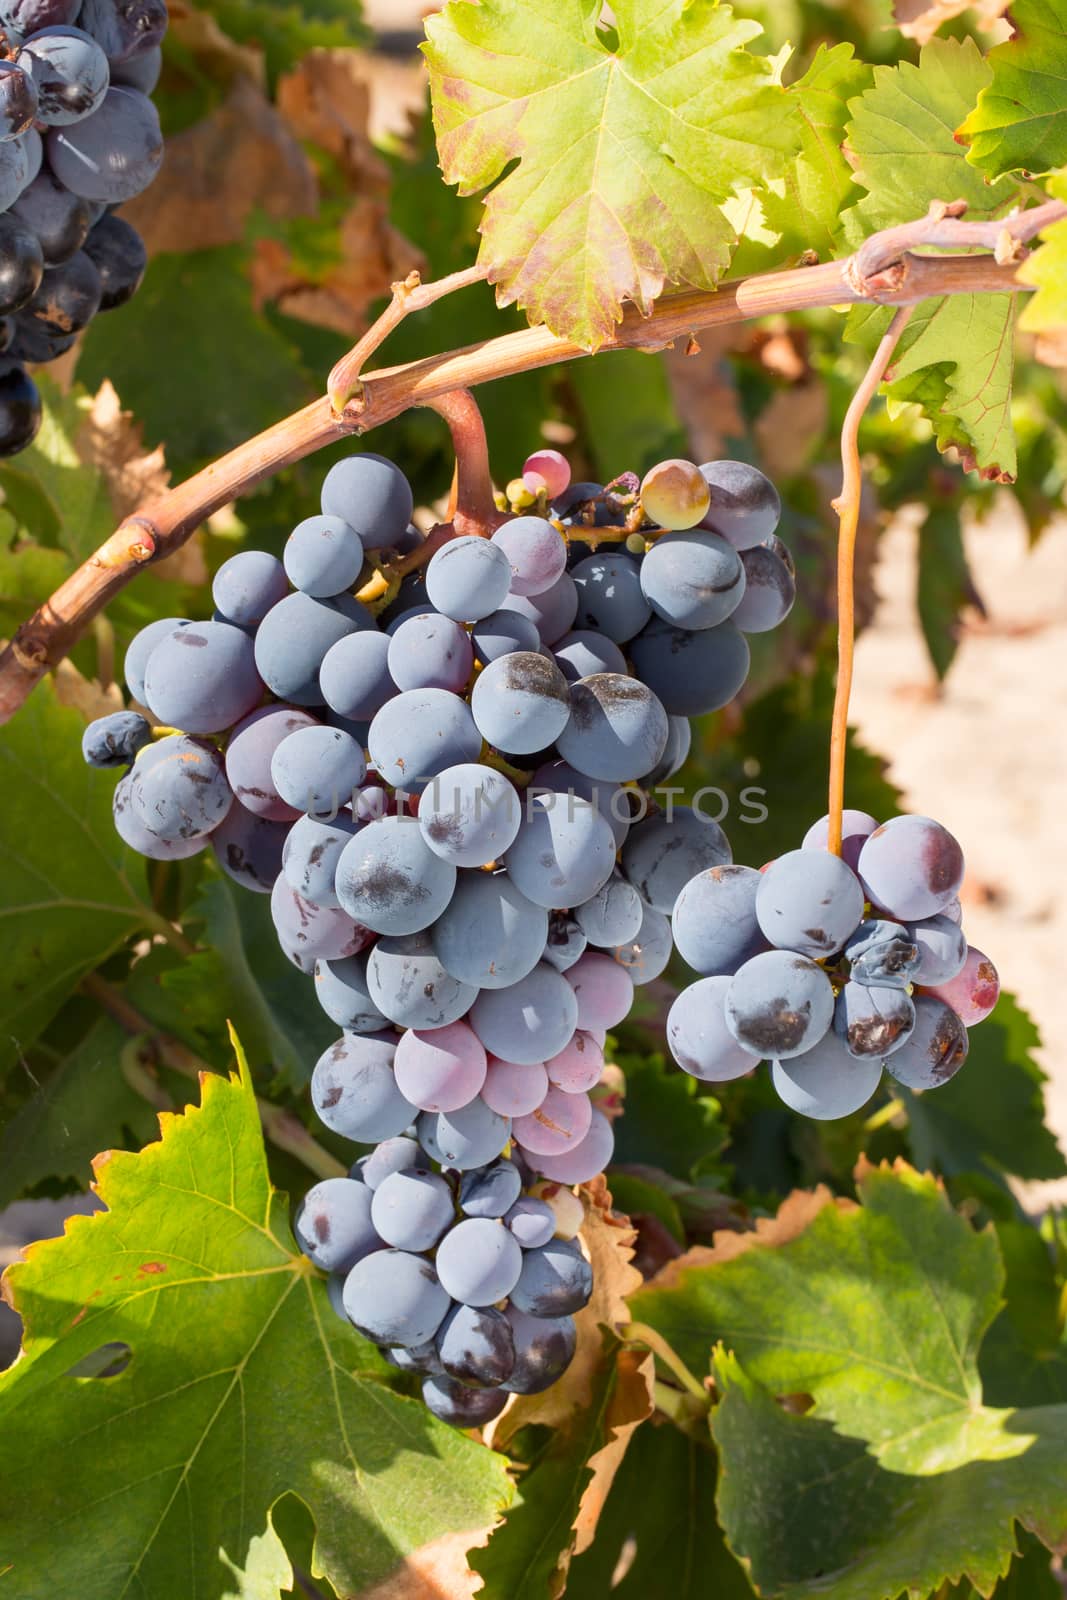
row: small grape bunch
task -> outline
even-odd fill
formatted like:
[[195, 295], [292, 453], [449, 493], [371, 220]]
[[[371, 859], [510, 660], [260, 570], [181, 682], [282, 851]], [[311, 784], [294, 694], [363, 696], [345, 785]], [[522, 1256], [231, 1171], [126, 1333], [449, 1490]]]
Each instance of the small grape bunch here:
[[734, 1079], [769, 1059], [775, 1090], [789, 1108], [818, 1121], [846, 1116], [866, 1105], [885, 1072], [909, 1090], [935, 1089], [950, 1080], [968, 1057], [968, 1028], [984, 1020], [996, 1004], [1000, 988], [995, 967], [963, 934], [958, 893], [964, 873], [964, 856], [953, 834], [931, 818], [903, 814], [881, 825], [864, 812], [845, 811], [841, 857], [827, 851], [828, 819], [811, 827], [801, 847], [758, 870], [733, 864], [715, 867], [691, 878], [677, 899], [671, 924], [677, 950], [702, 977], [678, 995], [667, 1020], [667, 1040], [675, 1061], [692, 1076], [714, 1083]]

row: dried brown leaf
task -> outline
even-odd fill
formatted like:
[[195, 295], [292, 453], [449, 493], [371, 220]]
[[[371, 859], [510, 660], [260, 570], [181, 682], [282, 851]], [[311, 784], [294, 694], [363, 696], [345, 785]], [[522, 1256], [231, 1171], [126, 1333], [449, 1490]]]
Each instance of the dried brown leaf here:
[[574, 1528], [576, 1537], [570, 1555], [580, 1554], [592, 1545], [598, 1522], [617, 1471], [636, 1428], [650, 1416], [654, 1408], [653, 1392], [655, 1365], [652, 1353], [623, 1347], [616, 1354], [617, 1378], [605, 1421], [605, 1444], [588, 1461], [592, 1476], [583, 1493]]
[[685, 1272], [695, 1267], [704, 1268], [729, 1261], [758, 1246], [781, 1246], [801, 1234], [824, 1207], [831, 1204], [843, 1211], [856, 1210], [856, 1203], [844, 1197], [834, 1197], [828, 1187], [820, 1185], [813, 1191], [795, 1190], [785, 1199], [775, 1216], [758, 1219], [754, 1228], [745, 1232], [728, 1230], [715, 1233], [712, 1247], [696, 1246], [669, 1263], [645, 1287], [651, 1290], [672, 1289]]
[[387, 1578], [360, 1592], [351, 1600], [472, 1600], [481, 1583], [480, 1578], [470, 1569], [467, 1559], [468, 1552], [487, 1543], [491, 1528], [447, 1534], [415, 1551]]
[[700, 461], [716, 459], [727, 453], [727, 440], [743, 437], [746, 428], [728, 355], [736, 338], [736, 329], [712, 328], [701, 332], [698, 353], [690, 355], [680, 342], [664, 353], [674, 404], [688, 435], [693, 459]]
[[182, 252], [242, 242], [248, 215], [257, 210], [276, 220], [315, 214], [318, 200], [317, 180], [311, 163], [283, 117], [248, 76], [236, 77], [226, 99], [205, 118], [167, 140], [167, 160], [153, 185], [124, 208], [123, 214], [141, 233], [150, 254], [165, 250]]
[[809, 381], [776, 390], [759, 417], [755, 429], [761, 463], [772, 479], [779, 480], [793, 476], [804, 468], [824, 436], [829, 416], [829, 399], [826, 385], [819, 377], [814, 377]]
[[96, 680], [86, 678], [68, 658], [59, 663], [54, 672], [53, 679], [56, 697], [61, 704], [78, 710], [87, 722], [124, 709], [124, 701], [121, 689], [114, 682], [106, 687]]
[[298, 138], [312, 142], [331, 155], [360, 192], [387, 190], [389, 183], [389, 168], [374, 146], [370, 136], [371, 82], [372, 69], [364, 53], [353, 49], [315, 49], [307, 54], [293, 72], [281, 76], [277, 88], [277, 105]]
[[1008, 9], [1011, 0], [894, 0], [894, 18], [903, 35], [924, 44], [932, 38], [943, 24], [968, 10], [975, 11], [978, 26], [991, 30]]
[[206, 65], [215, 79], [227, 80], [238, 75], [245, 75], [262, 88], [266, 87], [266, 74], [263, 53], [256, 47], [238, 43], [222, 30], [212, 15], [195, 9], [183, 0], [169, 0], [169, 30], [171, 38]]

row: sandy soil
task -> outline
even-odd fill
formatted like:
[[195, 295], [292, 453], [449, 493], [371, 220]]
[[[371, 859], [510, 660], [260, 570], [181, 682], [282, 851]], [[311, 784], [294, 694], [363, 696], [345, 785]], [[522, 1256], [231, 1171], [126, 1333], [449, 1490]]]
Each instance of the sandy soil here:
[[[1014, 505], [1006, 498], [997, 515], [965, 536], [969, 561], [990, 616], [968, 629], [940, 694], [926, 654], [915, 607], [916, 535], [906, 524], [894, 527], [883, 539], [876, 577], [879, 604], [874, 623], [858, 644], [852, 718], [866, 744], [886, 757], [908, 808], [937, 817], [958, 836], [966, 852], [965, 925], [970, 939], [994, 959], [1005, 986], [1013, 990], [1038, 1023], [1044, 1040], [1040, 1061], [1049, 1075], [1049, 1120], [1067, 1149], [1067, 872], [1067, 522], [1060, 522], [1031, 550]], [[1067, 1182], [1033, 1187], [1028, 1197], [1035, 1205], [1067, 1200]]]

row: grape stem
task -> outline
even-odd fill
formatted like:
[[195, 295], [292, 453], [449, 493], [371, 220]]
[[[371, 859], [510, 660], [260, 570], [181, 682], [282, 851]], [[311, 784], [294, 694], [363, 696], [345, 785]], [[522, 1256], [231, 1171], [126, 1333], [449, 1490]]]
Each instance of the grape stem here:
[[644, 1345], [673, 1373], [687, 1393], [699, 1402], [705, 1410], [710, 1409], [712, 1402], [711, 1392], [689, 1369], [666, 1340], [654, 1328], [639, 1322], [632, 1322], [622, 1326], [618, 1331], [621, 1339], [627, 1344], [636, 1343]]
[[[331, 374], [332, 391], [258, 435], [139, 509], [23, 623], [0, 656], [0, 724], [12, 718], [37, 682], [64, 658], [103, 608], [144, 566], [174, 553], [209, 516], [281, 470], [345, 436], [367, 432], [407, 410], [459, 389], [589, 355], [589, 350], [538, 325], [467, 347], [362, 375], [362, 363], [404, 314], [485, 275], [477, 266], [434, 283], [407, 288]], [[687, 291], [662, 297], [647, 317], [631, 306], [599, 352], [625, 348], [658, 350], [710, 328], [778, 314], [856, 303], [911, 305], [934, 296], [1028, 290], [1016, 277], [1016, 259], [1027, 242], [1053, 223], [1067, 218], [1067, 203], [1051, 201], [1014, 216], [983, 223], [962, 223], [960, 201], [934, 208], [921, 220], [871, 236], [855, 255], [841, 260], [758, 275], [721, 285], [715, 292]], [[919, 247], [982, 249], [991, 254], [922, 254]], [[349, 393], [339, 412], [333, 400]]]
[[842, 852], [843, 820], [849, 703], [853, 676], [855, 632], [854, 582], [856, 538], [859, 520], [863, 477], [858, 443], [861, 420], [886, 374], [892, 356], [913, 309], [908, 305], [897, 310], [850, 404], [842, 426], [841, 441], [843, 477], [841, 494], [831, 503], [839, 518], [837, 573], [838, 641], [838, 671], [831, 727], [827, 850], [839, 856]]
[[[214, 1072], [214, 1068], [174, 1037], [153, 1027], [152, 1023], [134, 1008], [120, 991], [93, 972], [82, 979], [81, 990], [92, 998], [130, 1034], [148, 1039], [157, 1058], [163, 1065], [185, 1076], [198, 1080], [202, 1074]], [[318, 1178], [345, 1176], [348, 1169], [328, 1151], [318, 1143], [294, 1114], [257, 1096], [256, 1103], [265, 1136], [277, 1148], [295, 1157]]]

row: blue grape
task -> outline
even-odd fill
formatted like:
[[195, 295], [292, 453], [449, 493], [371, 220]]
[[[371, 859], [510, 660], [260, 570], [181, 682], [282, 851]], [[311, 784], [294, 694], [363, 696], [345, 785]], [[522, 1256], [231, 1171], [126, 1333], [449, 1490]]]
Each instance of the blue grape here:
[[473, 1307], [490, 1306], [510, 1295], [522, 1271], [523, 1254], [516, 1240], [500, 1220], [477, 1217], [463, 1219], [453, 1226], [438, 1246], [435, 1263], [440, 1282], [454, 1300]]
[[639, 780], [646, 790], [664, 782], [682, 768], [689, 756], [692, 739], [692, 730], [688, 718], [668, 715], [668, 739], [662, 755], [659, 760], [647, 773], [638, 775]]
[[0, 10], [0, 25], [7, 34], [13, 33], [25, 37], [46, 27], [70, 25], [80, 11], [80, 0], [3, 0]]
[[[53, 340], [75, 333], [86, 327], [99, 310], [103, 285], [97, 268], [82, 249], [67, 260], [45, 270], [39, 288], [20, 313], [20, 326], [32, 325]], [[0, 151], [6, 149], [7, 145], [0, 145]], [[54, 354], [62, 353], [55, 346]], [[28, 349], [25, 359], [31, 359]]]
[[168, 17], [165, 0], [85, 0], [78, 15], [81, 25], [100, 45], [110, 62], [119, 63], [143, 56], [160, 44], [166, 29]]
[[662, 913], [644, 903], [641, 927], [634, 939], [618, 946], [612, 952], [614, 959], [627, 970], [635, 986], [649, 983], [662, 974], [670, 959], [673, 948], [671, 924]]
[[214, 733], [242, 719], [260, 699], [264, 688], [256, 669], [253, 643], [242, 630], [224, 622], [206, 622], [175, 628], [152, 649], [144, 671], [144, 698], [158, 721], [191, 733]]
[[389, 637], [393, 637], [405, 621], [421, 616], [438, 614], [425, 600], [424, 585], [420, 580], [413, 591], [422, 597], [422, 603], [402, 605], [404, 585], [422, 579], [424, 575], [420, 573], [409, 575], [402, 580], [401, 593], [394, 605], [387, 608], [379, 614], [378, 621]]
[[208, 835], [200, 835], [190, 838], [163, 839], [148, 830], [133, 807], [130, 796], [132, 772], [122, 777], [116, 786], [113, 797], [113, 818], [115, 829], [124, 844], [141, 855], [153, 860], [178, 860], [190, 857], [205, 847]]
[[96, 110], [68, 127], [50, 129], [46, 142], [48, 161], [57, 178], [77, 195], [113, 204], [130, 200], [153, 182], [162, 160], [163, 144], [158, 115], [150, 99], [133, 89], [111, 86]]
[[523, 802], [511, 782], [502, 774], [477, 762], [450, 767], [436, 776], [420, 798], [418, 822], [424, 839], [435, 854], [459, 867], [482, 867], [500, 858], [513, 842], [521, 821]]
[[813, 1048], [784, 1061], [772, 1061], [772, 1083], [779, 1096], [790, 1109], [814, 1120], [832, 1120], [852, 1114], [865, 1105], [877, 1087], [882, 1073], [881, 1059], [860, 1060], [849, 1054], [843, 1042], [831, 1029]]
[[788, 552], [778, 539], [772, 537], [768, 544], [761, 544], [740, 553], [746, 581], [744, 595], [731, 615], [735, 626], [747, 634], [771, 631], [782, 623], [792, 609], [796, 596], [796, 581], [787, 558]]
[[110, 62], [110, 82], [134, 88], [146, 95], [151, 95], [158, 85], [162, 70], [162, 49], [157, 45], [128, 60]]
[[507, 1401], [507, 1393], [503, 1388], [475, 1389], [446, 1375], [432, 1375], [425, 1378], [422, 1387], [422, 1398], [429, 1411], [442, 1422], [463, 1429], [482, 1427], [499, 1416]]
[[275, 751], [290, 734], [300, 729], [318, 726], [313, 717], [298, 708], [273, 704], [258, 708], [241, 721], [231, 733], [226, 750], [226, 770], [229, 783], [241, 805], [257, 815], [277, 821], [294, 820], [300, 809], [289, 805], [279, 794], [273, 780], [271, 766]]
[[762, 874], [756, 897], [757, 917], [764, 934], [776, 947], [821, 959], [840, 951], [863, 919], [864, 893], [853, 871], [837, 856], [824, 851], [798, 849], [777, 858]]
[[568, 1316], [583, 1308], [591, 1297], [593, 1285], [592, 1269], [576, 1241], [554, 1239], [544, 1246], [521, 1253], [521, 1269], [518, 1280], [511, 1291], [512, 1305], [519, 1311], [533, 1317], [556, 1318]]
[[911, 931], [899, 923], [877, 919], [870, 919], [861, 922], [845, 946], [844, 953], [850, 964], [850, 977], [855, 983], [904, 987], [912, 982], [919, 960], [919, 950]]
[[483, 665], [515, 651], [538, 652], [541, 642], [535, 623], [528, 617], [506, 607], [495, 611], [474, 625], [471, 636], [475, 653]]
[[366, 1035], [346, 1034], [321, 1055], [312, 1073], [311, 1098], [315, 1111], [326, 1126], [343, 1137], [361, 1142], [372, 1142], [397, 1136], [416, 1119], [417, 1111], [402, 1095], [396, 1085], [393, 1069], [396, 1041], [390, 1034]]
[[434, 1340], [408, 1348], [401, 1346], [385, 1347], [382, 1352], [389, 1364], [403, 1372], [442, 1376], [443, 1372]]
[[[34, 233], [14, 217], [7, 215], [0, 218], [0, 315], [6, 316], [26, 305], [37, 291], [43, 278], [44, 264], [42, 248]], [[173, 619], [172, 626], [177, 626], [177, 619]]]
[[294, 1217], [293, 1232], [300, 1247], [321, 1270], [332, 1272], [347, 1272], [364, 1256], [380, 1248], [381, 1241], [372, 1222], [371, 1192], [364, 1184], [339, 1176], [316, 1183], [306, 1194]]
[[739, 1044], [726, 1024], [725, 1003], [731, 982], [730, 976], [710, 976], [701, 979], [683, 990], [674, 1002], [668, 1015], [666, 1027], [667, 1044], [676, 1063], [692, 1077], [708, 1082], [723, 1082], [745, 1075], [758, 1065], [759, 1057]]
[[678, 897], [687, 883], [699, 873], [732, 863], [729, 841], [720, 826], [689, 807], [677, 806], [671, 812], [649, 816], [632, 827], [623, 848], [621, 861], [623, 873], [650, 906], [668, 916], [673, 913]]
[[213, 601], [220, 614], [236, 626], [257, 626], [272, 608], [288, 594], [288, 584], [282, 563], [267, 552], [247, 549], [231, 557], [219, 567], [212, 584]]
[[289, 887], [304, 899], [324, 908], [339, 906], [335, 888], [335, 875], [340, 856], [359, 826], [347, 813], [340, 813], [334, 820], [328, 821], [310, 816], [302, 816], [292, 826], [287, 835], [282, 856], [282, 870]]
[[397, 1136], [380, 1142], [370, 1154], [359, 1161], [360, 1177], [364, 1184], [373, 1192], [391, 1174], [419, 1167], [423, 1164], [422, 1152], [416, 1140], [403, 1136]]
[[[140, 288], [147, 265], [147, 253], [140, 235], [123, 219], [111, 214], [105, 214], [92, 227], [84, 246], [86, 254], [97, 268], [101, 284], [100, 312], [105, 312], [127, 303]], [[101, 202], [90, 202], [91, 213], [100, 206]]]
[[498, 1156], [510, 1137], [511, 1120], [494, 1112], [478, 1097], [455, 1112], [423, 1112], [418, 1119], [419, 1140], [427, 1154], [442, 1166], [460, 1171], [466, 1171], [486, 1165]]
[[30, 166], [28, 152], [22, 138], [10, 138], [0, 142], [0, 209], [5, 211], [15, 202], [30, 180]]
[[537, 1198], [523, 1195], [517, 1200], [504, 1215], [504, 1221], [523, 1249], [537, 1248], [549, 1242], [555, 1233], [556, 1223], [555, 1214], [546, 1202]]
[[963, 879], [964, 859], [959, 844], [949, 831], [931, 818], [903, 814], [877, 828], [865, 841], [859, 857], [859, 874], [871, 902], [896, 917], [910, 921], [933, 917], [957, 897]]
[[578, 1002], [567, 978], [543, 962], [517, 983], [507, 988], [483, 989], [471, 1009], [469, 1022], [488, 1053], [503, 1060], [524, 1064], [543, 1061], [560, 1052], [569, 1042], [578, 1024]]
[[169, 637], [175, 630], [193, 625], [188, 620], [175, 617], [161, 619], [149, 624], [135, 635], [128, 648], [123, 663], [123, 674], [131, 697], [142, 704], [145, 700], [144, 674], [150, 656], [158, 644]]
[[511, 1303], [505, 1313], [512, 1330], [516, 1360], [504, 1387], [508, 1392], [527, 1395], [543, 1392], [560, 1378], [573, 1360], [577, 1341], [576, 1327], [571, 1317], [533, 1317], [519, 1310]]
[[610, 948], [627, 943], [637, 936], [643, 920], [643, 903], [636, 889], [616, 870], [594, 895], [576, 908], [574, 915], [589, 943], [595, 946]]
[[[842, 815], [842, 860], [856, 872], [858, 866], [859, 856], [866, 838], [878, 828], [878, 821], [867, 813], [846, 807]], [[829, 818], [825, 815], [809, 828], [802, 842], [802, 849], [827, 849]]]
[[290, 887], [281, 873], [274, 884], [271, 894], [271, 914], [279, 940], [286, 954], [300, 970], [311, 971], [317, 959], [334, 960], [358, 953], [368, 942], [368, 933], [341, 910], [333, 907], [321, 907], [305, 899]]
[[847, 982], [836, 999], [834, 1029], [845, 1043], [849, 1054], [859, 1059], [876, 1058], [880, 1061], [907, 1042], [915, 1023], [915, 1008], [906, 991], [898, 986], [880, 986]]
[[576, 769], [596, 779], [628, 781], [656, 766], [666, 747], [669, 730], [666, 711], [654, 692], [634, 677], [604, 672], [570, 685], [570, 719], [556, 741], [561, 756]]
[[915, 1024], [908, 1041], [886, 1058], [885, 1066], [895, 1080], [913, 1090], [933, 1089], [949, 1081], [965, 1062], [969, 1047], [968, 1031], [959, 1015], [946, 1003], [934, 996], [920, 993], [914, 996]]
[[461, 1210], [466, 1216], [496, 1219], [504, 1216], [516, 1203], [521, 1192], [522, 1180], [517, 1167], [511, 1161], [501, 1160], [482, 1170], [467, 1173], [461, 1182], [459, 1200]]
[[765, 943], [756, 915], [757, 891], [761, 881], [759, 872], [745, 866], [728, 864], [711, 868], [696, 875], [684, 885], [674, 905], [672, 921], [674, 942], [683, 959], [696, 971], [704, 976], [731, 974], [763, 948]]
[[762, 472], [744, 462], [728, 460], [703, 463], [699, 469], [710, 490], [711, 502], [700, 526], [718, 532], [740, 550], [751, 548], [774, 534], [781, 517], [781, 499], [773, 484]]
[[346, 636], [330, 647], [323, 659], [319, 676], [320, 691], [325, 702], [334, 712], [348, 719], [370, 720], [398, 691], [388, 669], [389, 637], [379, 632], [367, 630]]
[[451, 1304], [449, 1296], [439, 1281], [433, 1265], [422, 1256], [395, 1249], [381, 1249], [362, 1258], [347, 1275], [343, 1292], [343, 1302], [348, 1317], [360, 1332], [380, 1345], [394, 1345], [411, 1348], [433, 1339]]
[[548, 915], [542, 907], [531, 902], [505, 873], [459, 872], [452, 898], [430, 930], [433, 947], [444, 968], [454, 977], [479, 989], [501, 989], [514, 984], [534, 969], [540, 959], [548, 932]]
[[[74, 27], [48, 27], [30, 36], [16, 55], [16, 66], [31, 79], [36, 93], [36, 120], [48, 126], [63, 126], [78, 122], [98, 109], [103, 101], [109, 85], [109, 69], [105, 53], [90, 35]], [[25, 125], [34, 120], [32, 111]]]
[[282, 868], [282, 856], [289, 829], [287, 825], [252, 813], [239, 804], [234, 804], [210, 835], [211, 847], [222, 870], [234, 881], [252, 892], [271, 893]]
[[552, 744], [565, 728], [571, 715], [570, 694], [565, 677], [551, 660], [533, 652], [513, 652], [487, 665], [476, 680], [471, 698], [471, 709], [478, 731], [487, 742], [508, 754], [521, 755], [543, 750]]
[[640, 633], [652, 614], [651, 607], [642, 590], [639, 564], [628, 555], [612, 552], [593, 554], [577, 564], [570, 573], [578, 593], [577, 627], [599, 633], [618, 644], [623, 644]]
[[374, 1227], [382, 1241], [397, 1248], [417, 1253], [431, 1250], [454, 1221], [452, 1190], [443, 1178], [427, 1170], [416, 1168], [405, 1168], [385, 1176], [373, 1191], [370, 1212]]
[[383, 457], [369, 451], [352, 455], [332, 466], [323, 483], [320, 503], [323, 514], [338, 517], [356, 531], [365, 550], [397, 548], [405, 537], [413, 510], [412, 490], [400, 469]]
[[446, 1027], [466, 1014], [478, 993], [474, 987], [460, 982], [449, 974], [436, 956], [427, 931], [414, 934], [380, 938], [370, 952], [367, 968], [368, 990], [375, 1005], [395, 1026], [418, 1030], [434, 1030]]
[[[49, 170], [45, 170], [29, 183], [11, 208], [10, 215], [34, 234], [39, 242], [45, 264], [50, 267], [71, 259], [86, 243], [90, 231], [89, 204], [63, 187]], [[0, 87], [6, 81], [0, 77]]]
[[442, 1366], [450, 1377], [474, 1388], [494, 1389], [510, 1377], [515, 1363], [515, 1348], [511, 1325], [503, 1313], [491, 1307], [473, 1307], [465, 1304], [454, 1307], [445, 1319], [437, 1335], [437, 1349]]
[[348, 1324], [348, 1320], [343, 1303], [343, 1287], [346, 1274], [342, 1272], [334, 1272], [329, 1275], [326, 1285], [327, 1295], [331, 1308], [338, 1317]]
[[595, 1107], [592, 1112], [590, 1127], [584, 1138], [572, 1148], [557, 1155], [537, 1155], [531, 1162], [544, 1177], [558, 1183], [570, 1185], [587, 1181], [602, 1171], [610, 1164], [614, 1149], [614, 1137], [610, 1121]]
[[377, 933], [395, 935], [415, 933], [427, 928], [439, 918], [450, 902], [456, 884], [456, 868], [433, 853], [424, 842], [416, 822], [404, 816], [388, 816], [365, 825], [346, 846], [336, 870], [336, 892], [341, 905], [357, 922]]
[[368, 956], [365, 951], [348, 957], [331, 960], [317, 960], [314, 970], [316, 997], [327, 1016], [347, 1032], [371, 1033], [387, 1027], [388, 1021], [371, 999], [366, 974]]
[[673, 626], [690, 630], [704, 629], [722, 622], [735, 611], [745, 592], [745, 571], [738, 553], [727, 540], [715, 534], [693, 530], [669, 533], [656, 540], [640, 565], [641, 590], [654, 612]]
[[917, 964], [911, 975], [911, 981], [921, 985], [936, 985], [948, 982], [959, 975], [967, 959], [968, 945], [961, 927], [951, 917], [941, 914], [928, 919], [908, 924], [907, 933], [916, 945], [918, 956]]
[[222, 758], [213, 746], [179, 733], [161, 739], [143, 750], [131, 774], [130, 804], [143, 826], [162, 839], [192, 839], [209, 833], [224, 817], [232, 804], [232, 793], [227, 782]]
[[557, 664], [569, 684], [597, 674], [609, 673], [625, 675], [627, 671], [625, 657], [617, 645], [604, 636], [589, 630], [577, 630], [567, 634], [554, 646], [553, 653]]
[[576, 796], [547, 796], [536, 799], [523, 820], [505, 859], [509, 877], [526, 897], [547, 910], [577, 905], [594, 895], [609, 878], [615, 864], [615, 845], [609, 825], [590, 803]]
[[731, 979], [725, 1009], [727, 1025], [738, 1043], [758, 1057], [782, 1060], [811, 1050], [830, 1028], [834, 1009], [834, 991], [824, 970], [805, 956], [775, 949], [758, 955], [746, 962]]
[[447, 768], [477, 760], [483, 743], [467, 703], [458, 696], [442, 689], [430, 688], [403, 692], [388, 701], [376, 714], [371, 724], [368, 742], [370, 757], [384, 781], [410, 794], [420, 794], [428, 783]]
[[593, 1030], [602, 1035], [623, 1021], [631, 1008], [633, 999], [633, 982], [624, 968], [606, 953], [590, 950], [566, 973], [566, 980], [574, 989], [578, 1002], [578, 1026], [584, 1030]]
[[86, 764], [98, 768], [120, 767], [132, 764], [138, 752], [151, 741], [151, 726], [140, 714], [130, 711], [121, 711], [98, 718], [87, 726], [82, 737], [82, 753]]
[[541, 640], [546, 646], [551, 647], [573, 628], [578, 612], [578, 592], [571, 574], [565, 571], [554, 584], [537, 596], [522, 596], [510, 594], [506, 602], [507, 608], [533, 623]]
[[733, 700], [745, 683], [750, 665], [750, 652], [746, 639], [730, 618], [714, 627], [694, 632], [676, 628], [656, 617], [629, 647], [635, 670], [671, 715], [692, 717], [718, 710]]
[[337, 516], [319, 515], [307, 518], [300, 522], [288, 537], [283, 553], [284, 567], [289, 580], [296, 589], [315, 598], [329, 598], [350, 589], [358, 578], [364, 562], [364, 548], [357, 532]]
[[375, 628], [370, 612], [351, 596], [340, 595], [328, 600], [316, 599], [298, 591], [288, 595], [270, 610], [259, 625], [255, 641], [255, 659], [260, 676], [277, 698], [304, 706], [322, 705], [324, 701], [319, 682], [319, 673], [327, 651], [341, 639], [357, 632]]
[[620, 849], [628, 834], [630, 826], [630, 809], [626, 790], [619, 783], [594, 779], [564, 761], [552, 761], [543, 765], [534, 773], [527, 791], [528, 796], [543, 793], [577, 797], [590, 803], [607, 822], [611, 830], [616, 849]]
[[473, 650], [469, 635], [459, 623], [431, 611], [405, 620], [393, 633], [388, 648], [389, 672], [398, 689], [402, 691], [429, 688], [462, 693], [470, 676], [473, 665]]
[[473, 623], [487, 617], [504, 605], [510, 589], [511, 570], [507, 555], [489, 540], [471, 536], [455, 538], [443, 545], [432, 557], [426, 569], [426, 594], [436, 610], [458, 622]]
[[366, 775], [366, 765], [362, 749], [351, 735], [339, 729], [319, 725], [296, 729], [278, 744], [271, 761], [271, 777], [279, 796], [294, 808], [324, 817], [334, 816], [340, 808], [348, 804]]
[[[6, 143], [32, 127], [39, 110], [39, 90], [32, 68], [32, 59], [20, 59], [17, 63], [9, 60], [0, 61], [0, 138]], [[24, 49], [19, 51], [20, 58], [26, 55]], [[105, 87], [106, 83], [106, 64], [105, 60]]]
[[567, 912], [555, 911], [549, 915], [547, 935], [542, 958], [560, 972], [565, 972], [579, 960], [587, 948], [588, 940], [574, 916]]

